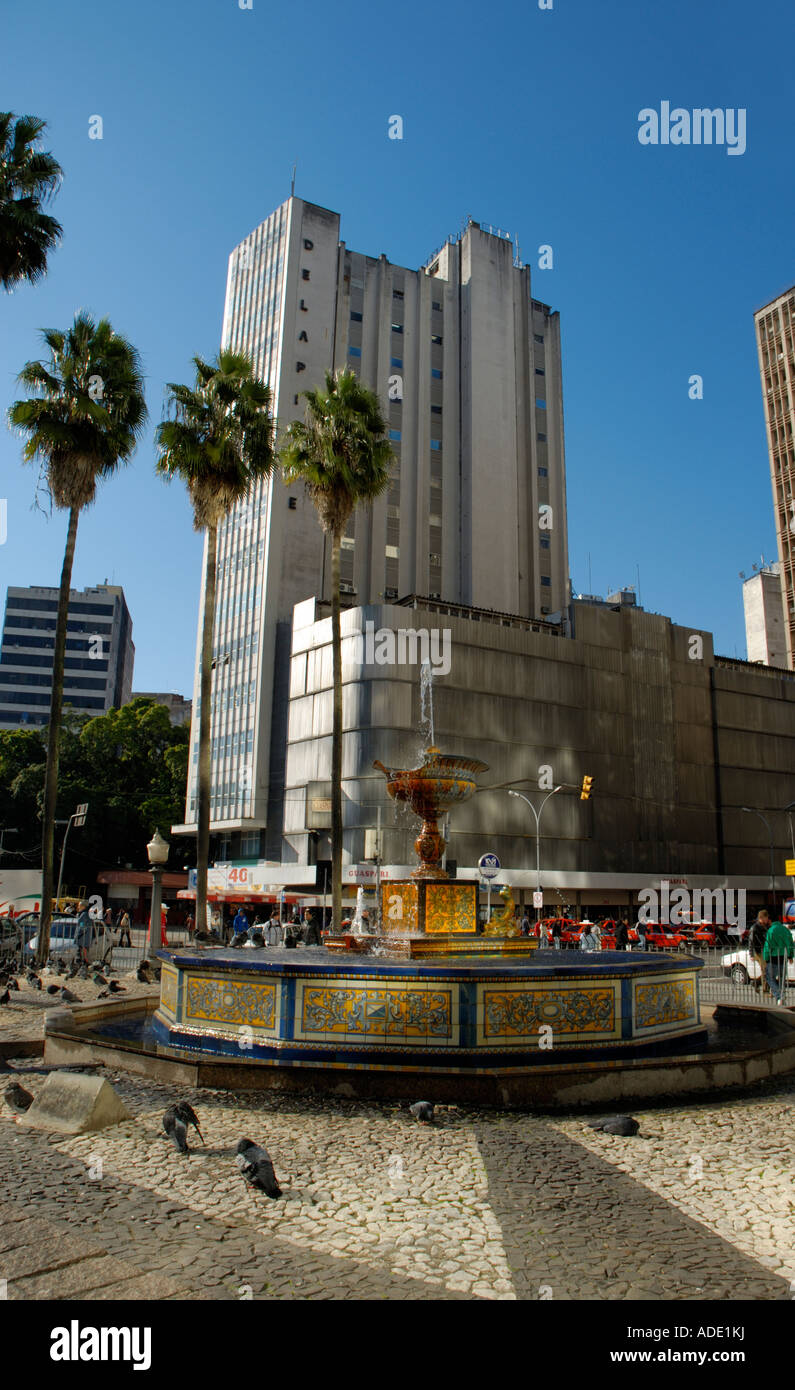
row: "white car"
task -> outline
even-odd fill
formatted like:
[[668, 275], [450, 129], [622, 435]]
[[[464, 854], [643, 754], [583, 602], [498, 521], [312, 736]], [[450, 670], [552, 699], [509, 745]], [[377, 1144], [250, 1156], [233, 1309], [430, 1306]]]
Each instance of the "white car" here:
[[[721, 958], [721, 963], [724, 974], [728, 976], [737, 984], [747, 984], [760, 979], [762, 975], [759, 963], [748, 950], [740, 950], [724, 954]], [[787, 984], [795, 983], [795, 959], [789, 959], [787, 967]]]
[[[75, 936], [77, 928], [77, 918], [72, 917], [53, 918], [50, 933], [50, 954], [68, 959], [75, 953]], [[103, 922], [93, 921], [92, 926], [92, 936], [88, 951], [89, 963], [100, 962], [109, 958], [113, 943], [111, 935]], [[38, 938], [35, 934], [28, 944], [25, 952], [35, 956], [38, 944]]]

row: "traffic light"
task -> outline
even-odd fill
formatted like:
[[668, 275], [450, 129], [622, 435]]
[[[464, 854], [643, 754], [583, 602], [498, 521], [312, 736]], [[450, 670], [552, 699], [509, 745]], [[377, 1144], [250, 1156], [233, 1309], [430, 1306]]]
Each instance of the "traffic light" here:
[[583, 778], [580, 801], [587, 801], [590, 797], [593, 781], [593, 777], [585, 775]]

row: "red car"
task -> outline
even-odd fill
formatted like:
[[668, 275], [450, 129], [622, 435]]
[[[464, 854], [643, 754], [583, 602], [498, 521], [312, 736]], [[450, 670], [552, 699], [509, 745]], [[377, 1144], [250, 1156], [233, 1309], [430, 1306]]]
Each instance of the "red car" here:
[[676, 930], [668, 924], [660, 923], [645, 923], [645, 930], [647, 946], [651, 946], [657, 949], [665, 949], [686, 951], [691, 947], [686, 934]]

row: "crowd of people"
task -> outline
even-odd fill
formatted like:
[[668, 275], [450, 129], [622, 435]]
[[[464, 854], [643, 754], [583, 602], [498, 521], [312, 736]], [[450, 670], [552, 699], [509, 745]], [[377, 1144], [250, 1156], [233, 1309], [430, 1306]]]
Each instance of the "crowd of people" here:
[[[225, 944], [237, 949], [247, 944], [260, 947], [281, 946], [294, 949], [299, 942], [306, 946], [321, 945], [321, 922], [310, 908], [305, 909], [303, 915], [296, 909], [287, 918], [280, 918], [278, 906], [271, 910], [245, 905], [240, 905], [228, 911], [224, 916], [220, 911], [214, 920], [214, 928]], [[188, 934], [193, 935], [193, 917], [188, 920]]]

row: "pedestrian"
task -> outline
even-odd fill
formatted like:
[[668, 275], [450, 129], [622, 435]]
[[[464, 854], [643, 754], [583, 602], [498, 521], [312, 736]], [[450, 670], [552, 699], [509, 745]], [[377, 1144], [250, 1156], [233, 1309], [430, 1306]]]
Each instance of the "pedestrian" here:
[[109, 934], [113, 929], [113, 915], [112, 910], [108, 904], [103, 915], [103, 922]]
[[628, 949], [629, 937], [629, 925], [626, 920], [622, 920], [616, 925], [615, 938], [615, 949], [619, 951], [625, 951]]
[[195, 919], [192, 913], [188, 913], [186, 920], [187, 931], [189, 939], [193, 936], [195, 925]]
[[636, 924], [636, 930], [638, 937], [638, 950], [645, 951], [648, 949], [647, 938], [647, 922], [643, 919], [639, 918]]
[[526, 908], [525, 908], [520, 925], [520, 934], [525, 937], [529, 937], [531, 933], [531, 922]]
[[121, 911], [119, 922], [119, 937], [118, 944], [121, 948], [125, 943], [125, 936], [127, 946], [131, 949], [131, 926], [129, 913], [126, 908]]
[[561, 934], [562, 928], [560, 918], [555, 918], [552, 923], [551, 930], [553, 948], [557, 950], [561, 950]]
[[166, 904], [161, 904], [160, 924], [161, 930], [161, 948], [168, 948], [169, 943], [166, 934], [167, 916], [169, 909]]
[[579, 950], [587, 952], [593, 952], [600, 949], [600, 945], [593, 931], [593, 924], [586, 919], [584, 922], [579, 942]]
[[249, 923], [244, 908], [240, 905], [233, 920], [232, 927], [234, 942], [235, 945], [242, 945], [247, 938]]
[[795, 954], [792, 933], [783, 923], [777, 920], [771, 924], [764, 941], [763, 950], [763, 958], [767, 964], [767, 976], [770, 989], [778, 1005], [783, 1006], [783, 993], [787, 985], [788, 963]]
[[[307, 908], [304, 915], [304, 926], [303, 939], [306, 946], [317, 946], [321, 945], [320, 929], [311, 911]], [[369, 914], [362, 913], [362, 924], [363, 930], [369, 932]]]
[[266, 934], [267, 942], [269, 946], [279, 947], [282, 943], [283, 937], [283, 933], [278, 911], [275, 908], [271, 914], [267, 927]]
[[767, 977], [766, 962], [763, 953], [766, 937], [771, 925], [770, 915], [767, 909], [763, 908], [759, 910], [755, 921], [751, 924], [748, 946], [752, 959], [758, 965], [759, 975], [753, 981], [754, 990], [759, 993], [761, 987], [764, 994], [770, 994], [770, 989]]
[[602, 929], [601, 924], [597, 922], [591, 926], [591, 933], [594, 937], [597, 943], [596, 949], [601, 950], [602, 948]]
[[77, 956], [81, 964], [89, 964], [89, 949], [93, 939], [93, 927], [88, 910], [88, 902], [84, 900], [79, 903], [79, 910], [75, 935], [75, 944]]

